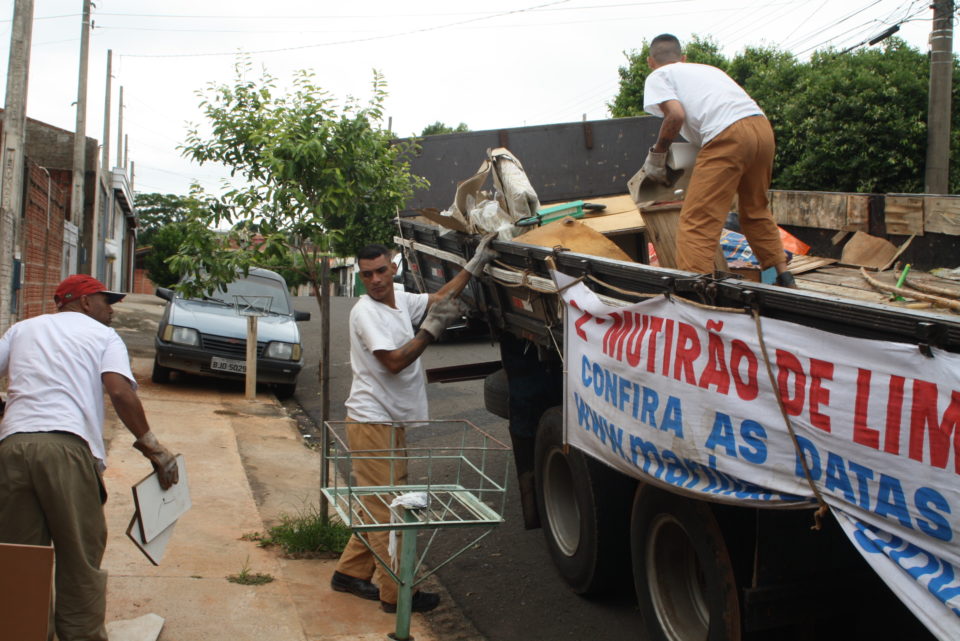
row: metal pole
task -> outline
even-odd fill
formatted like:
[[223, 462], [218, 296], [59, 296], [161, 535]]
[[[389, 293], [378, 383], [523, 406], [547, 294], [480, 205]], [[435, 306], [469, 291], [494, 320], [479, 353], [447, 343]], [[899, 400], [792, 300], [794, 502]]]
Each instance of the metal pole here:
[[92, 212], [90, 229], [85, 229], [84, 218], [85, 173], [87, 86], [90, 22], [91, 0], [84, 0], [81, 29], [81, 39], [76, 110], [76, 123], [73, 144], [73, 167], [71, 198], [71, 221], [79, 227], [81, 243], [87, 239], [86, 261], [81, 271], [95, 276], [96, 254], [96, 211]]
[[954, 0], [936, 0], [932, 5], [934, 11], [933, 28], [930, 38], [931, 45], [928, 108], [928, 139], [925, 182], [925, 192], [935, 194], [945, 194], [949, 192], [949, 164], [951, 129], [951, 102], [953, 65], [952, 42], [953, 35], [952, 18], [954, 7]]
[[247, 319], [246, 367], [245, 390], [245, 398], [248, 400], [256, 400], [257, 364], [257, 315], [249, 315]]
[[[320, 285], [321, 327], [321, 353], [319, 366], [320, 374], [321, 402], [321, 487], [327, 487], [329, 480], [329, 463], [328, 459], [329, 441], [327, 422], [330, 417], [330, 370], [329, 366], [330, 344], [330, 329], [329, 256], [322, 256], [322, 261]], [[326, 496], [321, 493], [321, 513], [322, 521], [325, 525], [329, 519], [329, 506]]]
[[33, 0], [15, 0], [13, 22], [10, 45], [2, 140], [2, 175], [0, 179], [0, 333], [4, 332], [15, 320], [12, 307], [13, 297], [14, 255], [20, 251], [16, 244], [18, 222], [22, 206], [24, 162], [24, 146], [26, 127], [26, 104], [34, 4]]
[[[417, 557], [416, 547], [418, 528], [411, 528], [402, 530], [402, 537], [398, 575], [400, 580], [398, 586], [397, 614], [396, 618], [395, 633], [392, 638], [396, 641], [407, 641], [410, 637], [410, 629], [412, 606], [413, 587]], [[416, 518], [409, 509], [399, 508], [403, 511], [404, 521], [408, 523], [416, 522]]]
[[117, 158], [116, 163], [117, 167], [122, 166], [123, 158], [123, 113], [124, 107], [123, 86], [120, 86], [119, 90], [118, 111], [118, 126], [117, 149]]

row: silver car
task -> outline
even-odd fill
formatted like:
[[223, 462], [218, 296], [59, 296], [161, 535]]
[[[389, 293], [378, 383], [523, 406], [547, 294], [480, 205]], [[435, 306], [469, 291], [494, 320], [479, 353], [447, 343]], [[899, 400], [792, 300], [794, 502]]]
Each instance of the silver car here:
[[294, 310], [285, 281], [279, 274], [266, 269], [252, 268], [247, 277], [238, 279], [227, 285], [226, 289], [201, 298], [186, 298], [168, 288], [157, 288], [156, 295], [168, 301], [159, 324], [155, 341], [156, 353], [152, 377], [155, 383], [168, 383], [172, 370], [243, 381], [246, 371], [246, 350], [247, 318], [238, 313], [238, 305], [253, 303], [260, 306], [257, 333], [257, 382], [273, 384], [278, 397], [287, 398], [295, 392], [297, 377], [303, 365], [303, 353], [297, 321], [309, 320], [311, 314]]

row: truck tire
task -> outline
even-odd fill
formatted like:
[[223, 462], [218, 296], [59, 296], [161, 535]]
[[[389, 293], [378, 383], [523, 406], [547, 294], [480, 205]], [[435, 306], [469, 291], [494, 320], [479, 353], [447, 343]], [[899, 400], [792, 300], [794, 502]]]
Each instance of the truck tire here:
[[741, 641], [741, 619], [737, 583], [731, 559], [719, 525], [712, 511], [704, 502], [688, 499], [648, 485], [639, 485], [633, 503], [631, 523], [631, 548], [635, 588], [646, 634], [642, 637], [654, 641]]
[[164, 384], [168, 383], [170, 379], [171, 369], [160, 365], [155, 356], [155, 360], [153, 366], [151, 378], [152, 382], [158, 384]]
[[505, 419], [509, 419], [509, 392], [507, 376], [505, 369], [501, 369], [489, 375], [484, 380], [484, 399], [486, 410], [497, 416]]
[[625, 579], [628, 542], [630, 501], [635, 484], [632, 480], [587, 456], [577, 449], [563, 447], [563, 409], [555, 406], [543, 414], [538, 428], [535, 450], [535, 478], [539, 516], [549, 552], [556, 567], [564, 580], [579, 595], [590, 595], [621, 587]]

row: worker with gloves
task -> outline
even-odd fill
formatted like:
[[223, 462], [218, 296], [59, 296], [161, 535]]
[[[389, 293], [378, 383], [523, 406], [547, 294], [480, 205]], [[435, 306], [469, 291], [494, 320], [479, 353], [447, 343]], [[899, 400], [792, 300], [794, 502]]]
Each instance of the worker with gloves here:
[[164, 490], [179, 481], [176, 459], [152, 434], [137, 393], [126, 347], [111, 325], [114, 304], [125, 296], [109, 290], [93, 276], [77, 274], [60, 282], [53, 297], [58, 311], [24, 320], [12, 326], [0, 339], [0, 376], [8, 380], [6, 406], [0, 426], [0, 543], [55, 546], [55, 600], [52, 625], [60, 641], [107, 641], [105, 626], [107, 574], [100, 566], [106, 545], [107, 529], [103, 506], [107, 496], [102, 478], [106, 458], [103, 434], [105, 389], [119, 418], [136, 439], [134, 446], [149, 459]]
[[647, 61], [652, 71], [646, 79], [644, 89], [644, 110], [663, 119], [656, 143], [650, 150], [643, 166], [646, 177], [669, 186], [667, 158], [670, 146], [678, 134], [700, 148], [681, 211], [677, 240], [678, 268], [688, 271], [711, 274], [724, 222], [735, 195], [739, 197], [739, 218], [742, 230], [763, 269], [776, 267], [778, 285], [796, 287], [792, 274], [788, 270], [778, 228], [770, 211], [767, 193], [770, 187], [775, 147], [774, 135], [769, 122], [755, 101], [726, 73], [709, 65], [687, 63], [677, 37], [663, 33], [652, 40]]
[[[382, 457], [405, 449], [405, 423], [428, 420], [425, 374], [419, 358], [429, 344], [437, 340], [446, 327], [463, 315], [464, 309], [457, 297], [472, 276], [479, 275], [496, 254], [489, 246], [495, 234], [489, 234], [482, 239], [474, 255], [457, 275], [434, 294], [414, 294], [395, 289], [393, 278], [398, 268], [390, 259], [389, 251], [384, 245], [368, 245], [356, 255], [360, 278], [367, 291], [352, 308], [349, 322], [352, 387], [346, 404], [347, 414], [347, 438], [350, 449], [355, 451], [384, 450]], [[374, 554], [355, 534], [351, 537], [340, 558], [331, 582], [332, 589], [372, 600], [380, 600], [383, 611], [396, 612], [398, 586], [376, 561]], [[366, 453], [352, 462], [355, 486], [391, 486], [406, 484], [406, 461], [397, 459], [376, 460]], [[412, 596], [412, 611], [424, 612], [434, 609], [440, 601], [438, 594], [418, 591]], [[367, 533], [367, 542], [381, 559], [388, 559], [388, 531]], [[389, 507], [376, 498], [367, 502], [367, 508], [379, 523], [389, 522]], [[414, 325], [419, 322], [419, 329], [414, 333]]]

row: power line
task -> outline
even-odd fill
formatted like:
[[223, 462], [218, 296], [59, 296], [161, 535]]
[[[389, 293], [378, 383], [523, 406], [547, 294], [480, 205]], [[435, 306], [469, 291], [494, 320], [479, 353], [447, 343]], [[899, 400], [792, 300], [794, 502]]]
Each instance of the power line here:
[[[429, 27], [424, 27], [408, 31], [356, 39], [326, 43], [322, 43], [246, 52], [250, 54], [260, 54], [299, 50], [347, 44], [351, 44], [381, 40], [428, 32], [485, 20], [538, 10], [547, 7], [566, 3], [571, 0], [555, 0], [555, 1], [533, 6], [465, 20]], [[165, 54], [148, 55], [144, 54], [126, 54], [126, 57], [137, 58], [209, 57], [214, 56], [235, 56], [236, 51], [221, 53]]]

